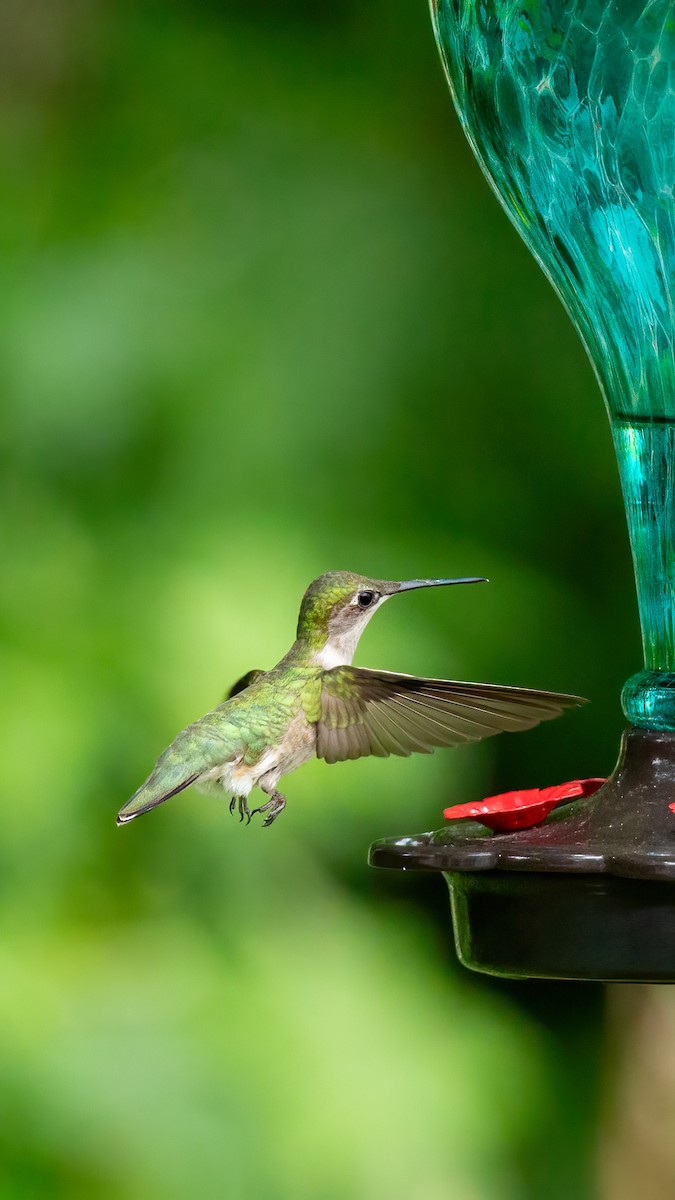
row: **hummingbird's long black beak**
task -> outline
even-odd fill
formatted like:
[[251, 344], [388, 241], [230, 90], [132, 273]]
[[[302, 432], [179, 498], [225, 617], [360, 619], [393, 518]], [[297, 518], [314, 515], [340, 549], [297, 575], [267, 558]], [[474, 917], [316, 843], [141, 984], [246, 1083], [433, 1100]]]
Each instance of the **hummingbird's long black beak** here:
[[391, 594], [396, 594], [405, 591], [428, 587], [447, 586], [459, 584], [471, 584], [489, 581], [483, 577], [459, 577], [461, 578], [418, 580], [411, 580], [399, 582], [393, 585]]

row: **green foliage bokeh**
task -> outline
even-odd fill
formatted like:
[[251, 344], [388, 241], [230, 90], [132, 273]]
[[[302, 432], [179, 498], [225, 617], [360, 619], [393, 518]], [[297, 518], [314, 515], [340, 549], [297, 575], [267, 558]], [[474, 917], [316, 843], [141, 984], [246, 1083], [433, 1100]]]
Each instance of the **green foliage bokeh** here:
[[[595, 1107], [598, 1001], [595, 988], [491, 984], [455, 966], [442, 882], [372, 873], [364, 860], [372, 839], [437, 826], [444, 805], [503, 789], [608, 772], [620, 733], [619, 686], [641, 661], [628, 549], [609, 432], [591, 370], [559, 304], [484, 183], [452, 111], [423, 5], [274, 3], [9, 2], [0, 52], [1, 239], [0, 356], [3, 401], [0, 434], [3, 823], [0, 849], [0, 1196], [100, 1200], [202, 1197], [255, 1200], [514, 1200], [585, 1195]], [[291, 642], [300, 595], [311, 578], [331, 567], [390, 577], [484, 573], [490, 588], [411, 595], [389, 605], [368, 630], [356, 660], [366, 666], [579, 691], [593, 706], [534, 732], [428, 758], [309, 766], [287, 781], [288, 810], [271, 831], [240, 827], [219, 802], [189, 793], [127, 829], [115, 830], [114, 814], [176, 731], [215, 703], [242, 672], [274, 663]]]

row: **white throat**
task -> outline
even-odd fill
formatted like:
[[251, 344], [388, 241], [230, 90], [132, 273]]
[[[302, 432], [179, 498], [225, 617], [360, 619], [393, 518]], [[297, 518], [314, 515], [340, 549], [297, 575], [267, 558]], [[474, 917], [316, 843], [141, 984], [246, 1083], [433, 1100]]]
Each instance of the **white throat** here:
[[324, 646], [314, 657], [314, 662], [324, 670], [330, 670], [338, 666], [351, 665], [358, 643], [366, 625], [372, 616], [388, 597], [384, 595], [363, 615], [364, 619], [358, 621], [350, 628], [336, 632], [330, 633]]
[[329, 638], [324, 646], [316, 655], [314, 659], [315, 663], [324, 670], [329, 670], [342, 665], [351, 665], [362, 629], [360, 628], [334, 638]]

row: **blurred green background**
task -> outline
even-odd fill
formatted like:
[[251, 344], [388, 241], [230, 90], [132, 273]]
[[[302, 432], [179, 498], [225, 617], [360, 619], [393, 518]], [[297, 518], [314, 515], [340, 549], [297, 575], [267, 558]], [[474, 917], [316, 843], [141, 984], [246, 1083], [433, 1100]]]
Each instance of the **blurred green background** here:
[[[201, 1197], [259, 1200], [563, 1200], [590, 1197], [603, 1042], [601, 989], [591, 985], [513, 984], [470, 975], [455, 964], [443, 881], [369, 870], [365, 854], [372, 839], [439, 826], [443, 806], [503, 789], [608, 772], [622, 725], [618, 690], [641, 660], [629, 554], [608, 427], [591, 370], [560, 305], [490, 193], [462, 137], [438, 63], [425, 4], [217, 0], [4, 0], [0, 47], [0, 240], [2, 761], [4, 786], [0, 875], [0, 1196], [106, 1200]], [[403, 597], [372, 622], [356, 658], [362, 665], [582, 692], [593, 705], [534, 732], [428, 758], [308, 766], [287, 781], [288, 811], [272, 830], [240, 827], [218, 801], [189, 793], [125, 830], [113, 818], [174, 732], [214, 704], [242, 671], [273, 664], [289, 646], [305, 584], [330, 567], [390, 577], [486, 573], [490, 587]]]

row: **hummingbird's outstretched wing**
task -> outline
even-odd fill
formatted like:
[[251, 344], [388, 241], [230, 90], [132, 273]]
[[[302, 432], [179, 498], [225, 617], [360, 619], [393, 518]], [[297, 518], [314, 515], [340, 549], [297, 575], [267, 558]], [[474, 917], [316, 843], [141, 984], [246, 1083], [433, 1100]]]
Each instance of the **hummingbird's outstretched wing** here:
[[450, 747], [464, 742], [478, 740], [505, 731], [520, 731], [560, 715], [566, 709], [586, 702], [582, 697], [507, 686], [430, 679], [345, 666], [323, 672], [319, 717], [317, 723], [317, 756], [331, 763], [366, 755], [387, 756], [391, 754], [407, 756], [414, 752], [430, 753], [437, 746]]
[[256, 669], [247, 672], [235, 682], [225, 695], [222, 702], [227, 701], [247, 688], [252, 684], [262, 678], [265, 672], [261, 670]]

